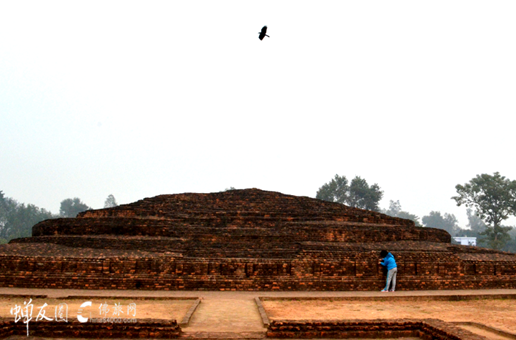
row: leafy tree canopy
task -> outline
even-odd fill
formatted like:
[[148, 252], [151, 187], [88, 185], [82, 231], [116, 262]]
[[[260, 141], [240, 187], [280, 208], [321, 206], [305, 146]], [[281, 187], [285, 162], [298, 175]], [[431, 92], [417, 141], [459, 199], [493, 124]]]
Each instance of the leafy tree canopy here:
[[348, 197], [349, 189], [347, 177], [335, 175], [334, 179], [320, 187], [316, 194], [316, 198], [319, 199], [331, 202], [335, 202], [343, 204], [347, 201]]
[[508, 233], [511, 238], [502, 248], [501, 250], [516, 253], [516, 228], [512, 227], [511, 230], [508, 231]]
[[32, 204], [19, 204], [16, 200], [7, 197], [0, 191], [0, 243], [5, 243], [12, 239], [31, 236], [32, 232], [32, 227], [37, 223], [44, 220], [57, 217], [47, 210], [39, 208]]
[[111, 193], [106, 199], [104, 206], [104, 208], [110, 208], [118, 206], [118, 205], [115, 198]]
[[3, 191], [0, 190], [0, 209], [4, 206], [5, 202], [5, 196], [3, 192]]
[[511, 239], [510, 235], [508, 233], [513, 227], [509, 227], [500, 225], [493, 225], [492, 227], [488, 227], [482, 232], [478, 235], [485, 236], [480, 239], [480, 243], [488, 246], [489, 248], [502, 250], [506, 246]]
[[479, 218], [477, 214], [471, 209], [468, 208], [467, 211], [468, 223], [467, 225], [470, 230], [478, 234], [482, 232], [486, 229], [486, 225], [481, 218]]
[[63, 200], [61, 203], [60, 212], [60, 216], [65, 217], [76, 217], [78, 213], [91, 209], [90, 207], [85, 204], [78, 198], [71, 199], [70, 198]]
[[385, 210], [382, 210], [382, 213], [386, 214], [390, 216], [395, 217], [413, 220], [416, 226], [421, 226], [421, 224], [418, 216], [402, 210], [399, 200], [395, 202], [391, 200], [390, 199], [389, 209]]
[[486, 236], [486, 240], [490, 247], [497, 249], [501, 249], [510, 238], [508, 234], [509, 227], [505, 227], [500, 224], [510, 216], [516, 214], [516, 181], [512, 181], [496, 172], [492, 175], [484, 174], [478, 175], [465, 184], [456, 186], [458, 196], [451, 197], [456, 201], [458, 206], [464, 205], [467, 207], [472, 207], [476, 210], [477, 214], [486, 224], [486, 229], [480, 234]]
[[456, 201], [458, 206], [464, 205], [468, 207], [474, 207], [480, 218], [488, 224], [495, 225], [499, 225], [502, 221], [507, 219], [511, 215], [516, 214], [516, 181], [512, 181], [502, 176], [497, 171], [493, 175], [483, 174], [477, 176], [464, 185], [456, 185], [458, 196], [451, 197]]
[[380, 188], [378, 184], [374, 184], [369, 186], [366, 180], [361, 178], [357, 176], [352, 180], [349, 188], [349, 192], [348, 205], [364, 209], [376, 211], [380, 211], [379, 202], [383, 198], [383, 193]]
[[434, 228], [446, 230], [451, 236], [456, 236], [460, 231], [456, 217], [452, 214], [445, 213], [444, 215], [437, 211], [432, 211], [427, 215], [422, 218], [423, 225], [426, 227]]
[[320, 187], [316, 195], [317, 199], [344, 204], [354, 207], [376, 211], [380, 211], [379, 202], [383, 196], [383, 193], [377, 183], [370, 186], [369, 185], [366, 180], [357, 176], [349, 183], [346, 177], [344, 176], [335, 175], [334, 179]]

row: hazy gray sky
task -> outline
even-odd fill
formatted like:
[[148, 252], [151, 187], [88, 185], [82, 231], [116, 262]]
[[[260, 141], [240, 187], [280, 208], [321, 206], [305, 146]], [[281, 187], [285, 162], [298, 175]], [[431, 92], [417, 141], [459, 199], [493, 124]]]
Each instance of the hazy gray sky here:
[[[358, 175], [384, 189], [383, 209], [390, 200], [400, 200], [403, 209], [423, 217], [432, 210], [454, 213], [464, 227], [467, 210], [454, 204], [455, 185], [465, 183], [478, 174], [498, 172], [511, 179], [516, 179], [514, 118], [516, 111], [516, 1], [506, 1], [368, 1], [0, 1], [0, 189], [8, 196], [58, 213], [62, 199], [78, 197], [94, 208], [102, 208], [106, 197], [112, 193], [121, 204], [160, 194], [221, 191], [228, 187], [261, 189], [314, 197], [318, 188], [338, 174], [351, 178]], [[259, 41], [258, 32], [266, 24], [270, 38]]]

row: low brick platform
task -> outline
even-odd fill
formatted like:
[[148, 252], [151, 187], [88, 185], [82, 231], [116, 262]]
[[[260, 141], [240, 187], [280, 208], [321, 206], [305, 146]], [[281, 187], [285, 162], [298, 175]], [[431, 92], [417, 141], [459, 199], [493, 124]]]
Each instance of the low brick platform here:
[[[461, 328], [454, 323], [431, 319], [365, 320], [340, 320], [336, 321], [306, 320], [301, 321], [275, 320], [270, 328], [268, 321], [266, 328], [255, 326], [264, 324], [263, 319], [268, 319], [264, 309], [260, 314], [255, 304], [246, 302], [260, 301], [259, 295], [264, 300], [277, 299], [363, 300], [367, 301], [384, 299], [423, 300], [458, 300], [481, 299], [495, 299], [499, 298], [512, 299], [516, 297], [516, 290], [425, 291], [399, 292], [386, 295], [379, 292], [229, 292], [212, 291], [208, 292], [158, 291], [131, 291], [123, 292], [113, 290], [96, 292], [96, 296], [141, 299], [161, 299], [159, 300], [202, 297], [203, 301], [193, 314], [194, 322], [180, 327], [179, 336], [177, 323], [164, 324], [159, 320], [150, 320], [140, 319], [134, 324], [89, 324], [89, 330], [80, 328], [77, 322], [67, 325], [57, 322], [48, 322], [43, 324], [44, 333], [40, 333], [37, 327], [42, 321], [29, 323], [30, 336], [67, 339], [88, 338], [85, 334], [91, 334], [91, 325], [102, 326], [96, 333], [99, 338], [115, 338], [124, 339], [137, 337], [146, 338], [160, 338], [161, 334], [151, 335], [153, 331], [165, 332], [166, 337], [186, 339], [265, 339], [268, 335], [269, 339], [290, 337], [295, 338], [307, 338], [315, 332], [317, 337], [328, 338], [386, 338], [407, 337], [428, 340], [436, 339], [471, 340], [485, 339]], [[9, 288], [0, 288], [0, 295], [12, 297], [51, 297], [60, 299], [81, 298], [91, 298], [89, 290], [60, 290]], [[15, 336], [26, 338], [26, 326], [20, 321], [15, 325], [12, 318], [6, 318], [0, 324], [0, 338]], [[228, 311], [229, 305], [236, 310]], [[211, 305], [215, 308], [203, 308]], [[499, 331], [505, 336], [507, 332]]]
[[291, 321], [287, 320], [279, 321], [272, 321], [267, 331], [267, 338], [302, 338], [306, 339], [319, 338], [355, 338], [360, 339], [375, 338], [373, 339], [385, 338], [417, 337], [426, 340], [486, 340], [482, 337], [448, 323], [435, 319], [416, 320], [400, 319], [398, 320], [379, 320], [319, 321], [315, 320], [297, 321]]
[[[66, 322], [45, 321], [29, 322], [29, 335], [39, 337], [64, 338], [84, 338], [127, 339], [142, 338], [167, 339], [178, 338], [181, 333], [181, 329], [175, 320], [160, 320], [144, 319], [138, 320], [138, 324], [110, 323], [81, 323], [76, 320], [70, 320]], [[22, 320], [16, 322], [11, 318], [0, 318], [0, 338], [5, 338], [14, 335], [23, 335], [27, 336], [27, 327]]]

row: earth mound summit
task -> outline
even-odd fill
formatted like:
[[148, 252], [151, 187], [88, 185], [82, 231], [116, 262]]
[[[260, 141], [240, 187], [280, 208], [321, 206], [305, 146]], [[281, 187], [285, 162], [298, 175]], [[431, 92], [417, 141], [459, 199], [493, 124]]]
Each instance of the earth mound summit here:
[[398, 289], [447, 289], [516, 288], [516, 255], [477, 247], [452, 245], [450, 235], [444, 230], [416, 227], [412, 221], [330, 202], [255, 189], [246, 189], [204, 194], [192, 193], [156, 196], [113, 208], [86, 211], [73, 218], [47, 220], [34, 225], [32, 237], [16, 239], [0, 247], [0, 286], [103, 289], [232, 290], [380, 290], [384, 285], [384, 275], [379, 262], [379, 251], [384, 248], [394, 254], [398, 264]]

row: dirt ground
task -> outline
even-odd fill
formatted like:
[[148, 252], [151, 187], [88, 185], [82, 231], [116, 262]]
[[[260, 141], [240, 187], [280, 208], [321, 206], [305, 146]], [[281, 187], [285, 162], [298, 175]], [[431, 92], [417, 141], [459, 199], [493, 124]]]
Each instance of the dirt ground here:
[[499, 334], [494, 333], [490, 331], [470, 325], [460, 325], [458, 326], [462, 328], [476, 334], [488, 338], [486, 339], [495, 340], [503, 340], [514, 339], [512, 338], [508, 338], [507, 336], [503, 336]]
[[[174, 319], [180, 322], [187, 312], [195, 300], [170, 299], [164, 300], [117, 299], [109, 298], [103, 299], [86, 297], [83, 299], [62, 299], [40, 298], [32, 299], [31, 303], [33, 307], [32, 316], [34, 321], [41, 310], [41, 308], [46, 302], [47, 306], [43, 308], [46, 317], [54, 319], [56, 312], [56, 306], [65, 303], [68, 307], [68, 319], [76, 318], [80, 305], [87, 301], [91, 301], [93, 306], [87, 307], [83, 307], [81, 315], [85, 317], [98, 318], [114, 318], [159, 319]], [[14, 318], [10, 311], [19, 305], [23, 310], [26, 306], [24, 302], [29, 303], [30, 298], [0, 298], [0, 317]]]
[[462, 321], [476, 322], [516, 334], [516, 299], [485, 299], [483, 300], [451, 301], [430, 301], [354, 301], [332, 300], [265, 300], [263, 304], [270, 319], [289, 319], [293, 320], [308, 319], [392, 319], [406, 318], [417, 319], [434, 318], [449, 322]]

